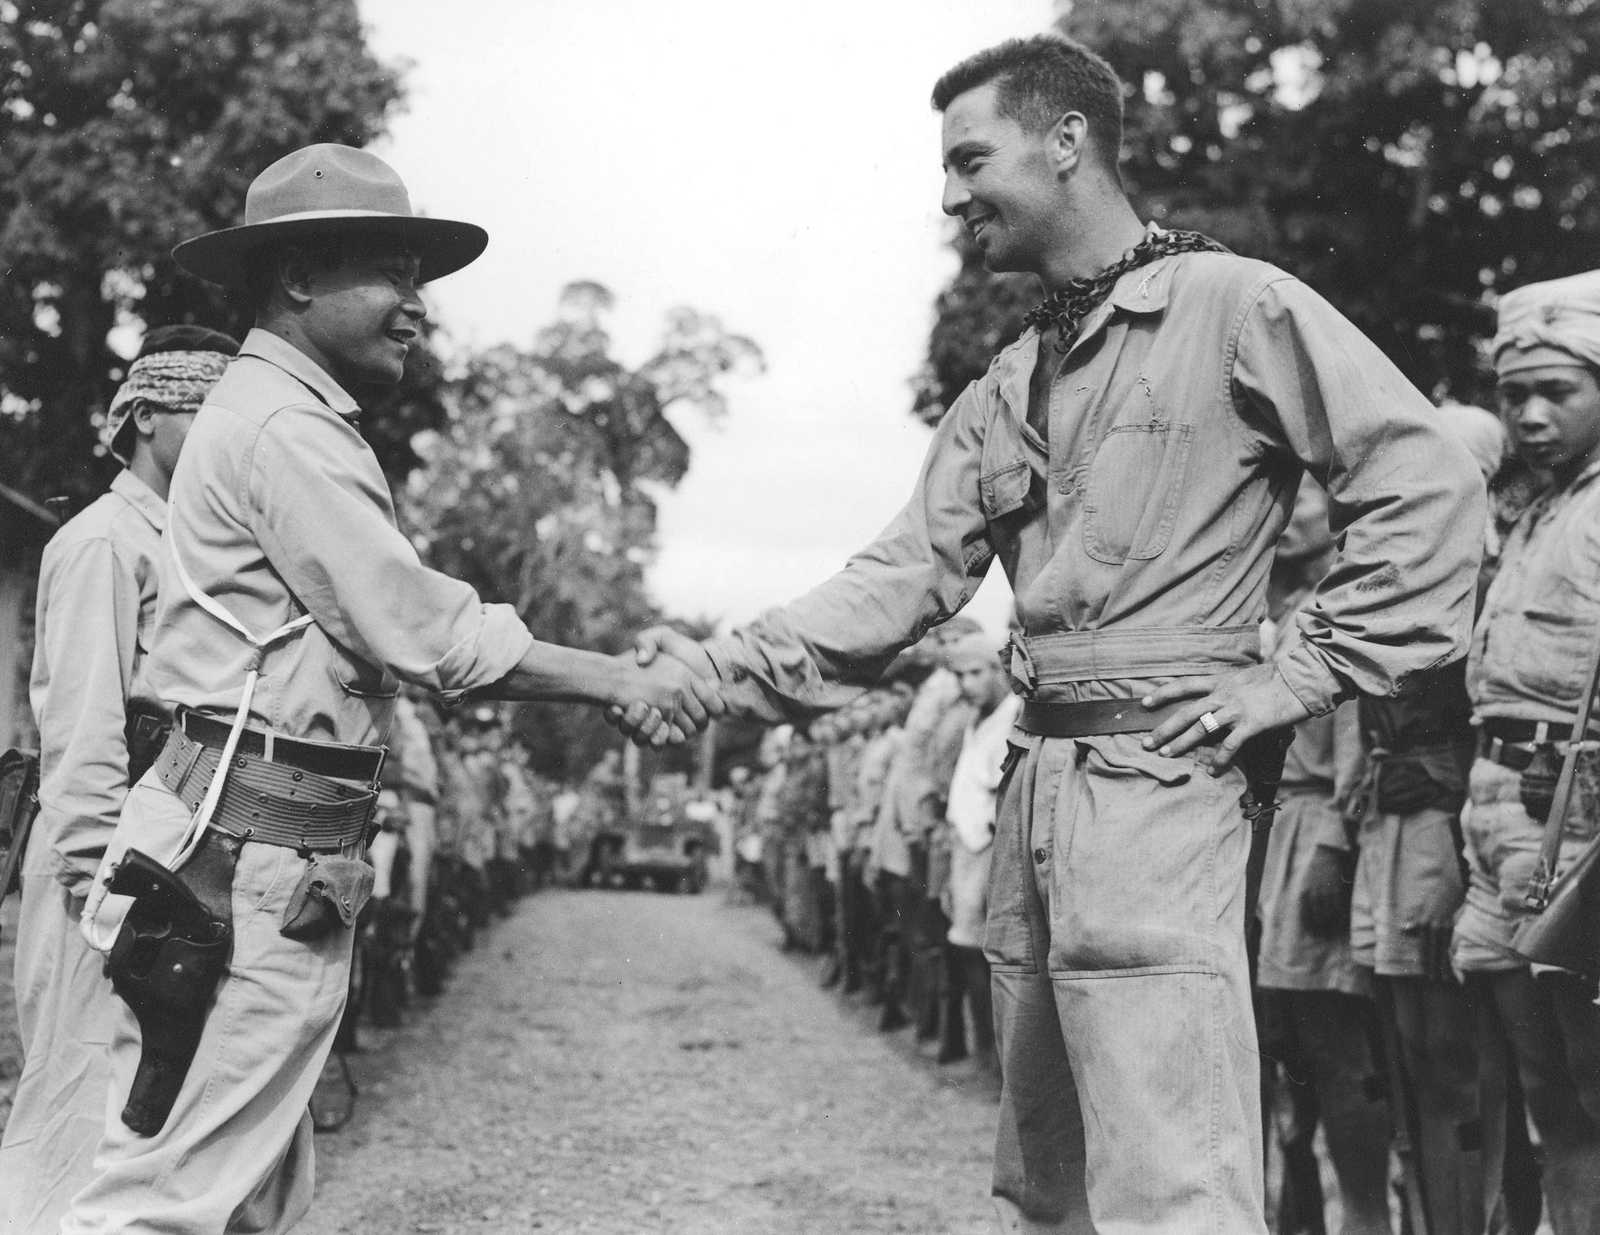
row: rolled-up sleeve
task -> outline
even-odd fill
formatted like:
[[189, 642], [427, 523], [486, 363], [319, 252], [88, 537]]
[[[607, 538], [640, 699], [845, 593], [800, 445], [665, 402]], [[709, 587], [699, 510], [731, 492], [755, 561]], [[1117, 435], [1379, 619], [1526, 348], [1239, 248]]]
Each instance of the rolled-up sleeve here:
[[1315, 715], [1356, 692], [1384, 696], [1401, 692], [1413, 675], [1463, 656], [1468, 644], [1486, 511], [1485, 485], [1467, 450], [1441, 427], [1435, 410], [1371, 342], [1306, 286], [1286, 276], [1267, 285], [1243, 315], [1231, 375], [1236, 400], [1274, 422], [1290, 450], [1329, 491], [1330, 522], [1339, 544], [1337, 560], [1298, 621], [1301, 635], [1278, 654], [1277, 665], [1287, 685]]
[[979, 501], [979, 478], [984, 431], [979, 387], [975, 384], [956, 402], [934, 435], [911, 498], [887, 528], [837, 574], [796, 600], [706, 646], [722, 678], [724, 696], [732, 707], [769, 720], [793, 719], [842, 706], [875, 681], [897, 653], [966, 605], [994, 559]]
[[493, 683], [513, 669], [534, 641], [511, 605], [484, 604], [470, 585], [428, 568], [389, 518], [390, 499], [379, 468], [357, 433], [322, 407], [290, 407], [275, 412], [258, 435], [248, 469], [246, 501], [263, 554], [327, 636], [354, 655], [387, 668], [404, 680], [449, 697]]
[[140, 591], [135, 564], [118, 554], [110, 540], [97, 538], [74, 543], [58, 554], [47, 552], [41, 579], [32, 691], [44, 765], [38, 826], [50, 847], [49, 859], [59, 880], [79, 894], [85, 893], [112, 834], [128, 792], [128, 756], [125, 733], [126, 703], [136, 660]]

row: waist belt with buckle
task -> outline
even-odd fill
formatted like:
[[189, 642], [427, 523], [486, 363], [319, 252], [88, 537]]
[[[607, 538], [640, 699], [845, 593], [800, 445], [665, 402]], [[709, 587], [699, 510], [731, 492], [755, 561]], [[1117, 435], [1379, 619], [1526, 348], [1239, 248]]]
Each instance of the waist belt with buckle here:
[[[267, 744], [270, 734], [246, 729], [256, 753], [248, 753], [242, 738], [209, 826], [237, 838], [313, 852], [334, 853], [365, 841], [377, 797], [373, 779], [338, 778], [291, 763], [285, 754], [347, 770], [364, 767], [371, 776], [381, 765], [381, 749], [332, 746], [279, 738]], [[206, 724], [217, 724], [190, 712], [176, 725], [155, 767], [161, 782], [192, 810], [200, 805], [219, 766], [222, 745], [197, 740], [189, 731], [199, 719], [207, 736], [213, 736]], [[274, 757], [269, 760], [261, 752], [270, 746]]]
[[1071, 738], [1145, 732], [1153, 729], [1193, 700], [1184, 700], [1148, 710], [1135, 698], [1070, 702], [1026, 701], [1022, 704], [1017, 724], [1024, 732], [1048, 738]]
[[[307, 741], [246, 727], [240, 734], [237, 753], [256, 757], [328, 778], [374, 783], [379, 779], [385, 754], [385, 748]], [[177, 723], [184, 733], [203, 745], [220, 748], [224, 745], [230, 728], [228, 721], [191, 711], [181, 709]]]
[[[1487, 716], [1481, 722], [1477, 752], [1480, 757], [1518, 772], [1526, 770], [1539, 747], [1551, 747], [1559, 754], [1564, 754], [1573, 737], [1573, 727], [1567, 724], [1531, 721]], [[1578, 744], [1580, 750], [1600, 749], [1600, 743], [1592, 739]]]

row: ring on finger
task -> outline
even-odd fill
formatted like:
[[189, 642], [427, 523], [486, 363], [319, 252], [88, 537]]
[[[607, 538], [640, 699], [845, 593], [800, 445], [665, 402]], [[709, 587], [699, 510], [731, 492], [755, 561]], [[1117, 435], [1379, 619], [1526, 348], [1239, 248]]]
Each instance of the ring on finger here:
[[1199, 716], [1198, 722], [1208, 735], [1215, 734], [1223, 727], [1212, 711], [1206, 711]]

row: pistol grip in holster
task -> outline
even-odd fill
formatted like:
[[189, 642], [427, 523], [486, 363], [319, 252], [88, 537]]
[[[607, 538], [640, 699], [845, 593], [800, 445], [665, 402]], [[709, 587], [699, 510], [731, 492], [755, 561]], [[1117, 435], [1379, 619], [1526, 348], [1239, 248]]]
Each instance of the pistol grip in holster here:
[[[106, 967], [116, 993], [131, 1007], [141, 1032], [141, 1057], [121, 1118], [131, 1131], [148, 1136], [160, 1131], [171, 1111], [196, 1052], [216, 987], [227, 969], [232, 943], [231, 921], [208, 908], [182, 880], [138, 850], [130, 849], [114, 870], [108, 888], [111, 893], [135, 898], [110, 952]], [[229, 883], [233, 856], [221, 847], [206, 844], [193, 862], [198, 866], [226, 864]]]

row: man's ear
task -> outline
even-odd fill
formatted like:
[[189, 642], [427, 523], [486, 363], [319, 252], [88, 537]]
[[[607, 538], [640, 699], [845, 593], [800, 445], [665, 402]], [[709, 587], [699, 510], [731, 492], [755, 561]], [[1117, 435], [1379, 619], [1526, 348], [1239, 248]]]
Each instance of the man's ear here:
[[144, 399], [140, 399], [135, 404], [130, 418], [132, 422], [136, 433], [140, 436], [147, 439], [154, 436], [156, 417], [160, 414], [153, 405]]
[[278, 289], [292, 305], [301, 306], [309, 303], [312, 297], [312, 263], [310, 255], [305, 249], [290, 245], [280, 253], [275, 262], [275, 279]]
[[1070, 111], [1061, 116], [1051, 130], [1049, 147], [1059, 176], [1073, 171], [1085, 159], [1089, 140], [1089, 124], [1082, 112]]

